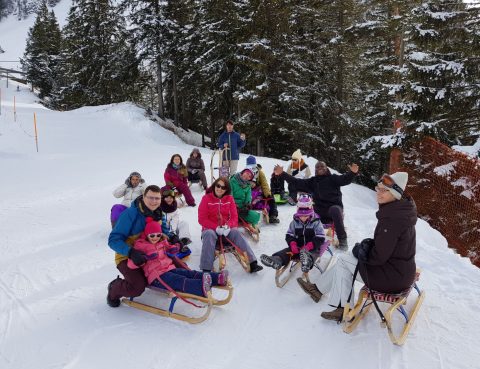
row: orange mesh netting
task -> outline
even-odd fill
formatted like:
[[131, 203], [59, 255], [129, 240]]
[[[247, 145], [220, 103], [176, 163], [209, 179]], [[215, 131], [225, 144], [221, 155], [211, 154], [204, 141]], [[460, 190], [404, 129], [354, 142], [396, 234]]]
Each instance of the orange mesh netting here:
[[452, 248], [456, 249], [458, 253], [469, 258], [475, 265], [480, 267], [480, 160], [469, 157], [462, 153], [453, 150], [447, 146], [431, 138], [427, 137], [404, 153], [402, 169], [409, 173], [409, 184], [406, 191], [414, 198], [417, 205], [419, 216], [443, 234]]

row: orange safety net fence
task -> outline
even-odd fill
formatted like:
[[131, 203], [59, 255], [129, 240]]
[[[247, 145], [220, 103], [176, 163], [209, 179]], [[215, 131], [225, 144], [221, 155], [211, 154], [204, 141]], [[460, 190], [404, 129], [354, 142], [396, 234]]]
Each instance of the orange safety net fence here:
[[480, 267], [480, 160], [469, 157], [464, 154], [453, 150], [447, 146], [431, 138], [427, 137], [403, 152], [402, 170], [409, 172], [409, 183], [407, 187], [407, 193], [413, 197], [417, 205], [419, 216], [444, 235], [450, 246], [463, 256], [469, 257], [473, 264]]

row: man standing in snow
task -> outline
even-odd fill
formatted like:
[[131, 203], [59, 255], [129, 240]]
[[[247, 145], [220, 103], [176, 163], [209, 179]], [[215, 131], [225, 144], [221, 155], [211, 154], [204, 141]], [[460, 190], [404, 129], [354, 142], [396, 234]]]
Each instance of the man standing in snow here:
[[293, 184], [298, 191], [303, 191], [312, 194], [314, 202], [314, 211], [320, 216], [322, 223], [329, 223], [333, 221], [339, 242], [339, 249], [343, 251], [348, 251], [347, 235], [344, 228], [342, 195], [340, 187], [350, 184], [358, 173], [359, 169], [358, 164], [353, 164], [349, 167], [350, 171], [344, 175], [331, 174], [326, 164], [322, 161], [318, 161], [315, 166], [315, 176], [307, 179], [298, 179], [284, 172], [282, 167], [278, 165], [274, 168], [275, 175], [280, 176], [290, 184]]
[[246, 143], [245, 134], [240, 134], [234, 131], [234, 125], [232, 121], [228, 120], [226, 124], [226, 129], [220, 136], [218, 142], [218, 149], [227, 149], [224, 153], [223, 160], [223, 165], [228, 167], [229, 165], [231, 175], [235, 174], [237, 170], [240, 149], [244, 147]]
[[146, 224], [146, 218], [149, 217], [158, 222], [162, 222], [162, 212], [160, 208], [161, 200], [161, 191], [159, 187], [155, 185], [151, 185], [145, 188], [144, 194], [136, 199], [132, 204], [130, 208], [126, 209], [121, 215], [110, 234], [108, 241], [109, 246], [116, 252], [115, 261], [117, 265], [117, 269], [123, 274], [124, 280], [118, 277], [108, 284], [107, 304], [112, 307], [119, 307], [121, 297], [136, 297], [141, 295], [144, 291], [147, 285], [147, 281], [141, 268], [135, 269], [131, 269], [126, 265], [129, 258], [135, 265], [140, 266], [146, 262], [146, 255], [142, 252], [137, 250], [132, 247], [134, 242], [139, 236], [144, 229]]

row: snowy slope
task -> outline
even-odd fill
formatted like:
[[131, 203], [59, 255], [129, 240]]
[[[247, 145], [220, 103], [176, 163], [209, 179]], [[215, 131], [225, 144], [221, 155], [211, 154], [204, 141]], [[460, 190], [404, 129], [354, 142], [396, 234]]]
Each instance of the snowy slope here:
[[[349, 367], [368, 368], [478, 368], [480, 325], [475, 310], [480, 284], [480, 270], [448, 249], [445, 239], [423, 221], [417, 223], [417, 263], [422, 269], [421, 285], [427, 296], [404, 347], [392, 346], [374, 311], [370, 313], [355, 332], [349, 335], [343, 333], [340, 326], [320, 318], [319, 312], [330, 309], [323, 300], [316, 304], [292, 281], [282, 289], [275, 288], [273, 270], [265, 270], [256, 275], [247, 275], [232, 258], [228, 262], [235, 290], [231, 304], [213, 310], [209, 320], [199, 325], [191, 325], [142, 312], [123, 305], [115, 310], [105, 304], [106, 284], [117, 275], [112, 253], [106, 242], [110, 230], [109, 209], [117, 200], [110, 194], [132, 170], [139, 171], [150, 184], [163, 184], [163, 171], [172, 154], [179, 153], [186, 158], [193, 147], [183, 144], [177, 137], [145, 118], [141, 110], [129, 104], [84, 108], [69, 112], [55, 112], [44, 109], [23, 85], [18, 93], [12, 85], [6, 90], [4, 80], [0, 80], [2, 95], [0, 122], [0, 172], [2, 176], [0, 204], [0, 369], [55, 368], [196, 368], [205, 369]], [[358, 185], [350, 185], [343, 189], [350, 243], [372, 235], [376, 221], [375, 193]], [[260, 244], [252, 246], [257, 255], [274, 252], [284, 245], [284, 233], [295, 209], [287, 205], [279, 208], [281, 223], [276, 226], [263, 226]], [[181, 209], [181, 216], [190, 223], [193, 238], [191, 267], [198, 267], [201, 244], [196, 208]], [[38, 120], [39, 153], [36, 152], [33, 136], [33, 112]], [[279, 160], [258, 158], [268, 175]], [[13, 93], [17, 100], [17, 122], [13, 122]], [[209, 165], [210, 151], [201, 149], [205, 162]], [[194, 195], [199, 203], [202, 194], [197, 188]]]
[[[27, 19], [18, 20], [16, 16], [12, 14], [6, 18], [0, 21], [0, 46], [5, 52], [0, 54], [0, 67], [20, 70], [21, 66], [18, 60], [23, 56], [26, 44], [26, 41], [29, 29], [33, 26], [36, 18], [35, 14], [30, 15]], [[60, 27], [62, 28], [66, 23], [67, 16], [73, 0], [61, 0], [53, 9]]]

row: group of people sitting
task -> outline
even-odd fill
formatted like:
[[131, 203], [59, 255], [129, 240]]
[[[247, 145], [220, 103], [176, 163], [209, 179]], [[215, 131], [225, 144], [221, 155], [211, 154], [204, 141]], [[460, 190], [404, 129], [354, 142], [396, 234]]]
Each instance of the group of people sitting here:
[[[376, 215], [379, 220], [372, 239], [366, 239], [356, 244], [351, 253], [347, 253], [348, 245], [343, 219], [342, 187], [351, 183], [360, 170], [357, 164], [350, 165], [348, 172], [342, 175], [332, 174], [324, 162], [320, 161], [315, 164], [315, 175], [311, 176], [299, 150], [294, 153], [291, 174], [284, 172], [282, 166], [275, 166], [271, 181], [271, 190], [261, 167], [253, 156], [249, 156], [244, 170], [230, 176], [217, 178], [208, 188], [205, 176], [205, 167], [198, 149], [194, 149], [185, 166], [180, 155], [173, 155], [165, 172], [166, 186], [146, 185], [139, 172], [132, 172], [123, 185], [114, 191], [115, 196], [124, 198], [123, 202], [112, 208], [112, 230], [107, 244], [116, 252], [117, 267], [124, 277], [111, 281], [108, 286], [107, 304], [113, 307], [120, 306], [120, 297], [135, 297], [142, 294], [148, 284], [163, 288], [168, 286], [178, 291], [206, 297], [212, 285], [227, 285], [228, 271], [212, 272], [219, 239], [228, 240], [246, 254], [251, 274], [263, 269], [239, 228], [240, 219], [254, 226], [259, 222], [260, 214], [253, 210], [252, 190], [257, 189], [268, 208], [270, 223], [278, 224], [278, 210], [273, 197], [274, 190], [284, 192], [284, 182], [288, 182], [291, 202], [296, 204], [297, 210], [286, 233], [287, 246], [272, 255], [261, 254], [260, 260], [265, 266], [278, 269], [288, 264], [293, 257], [300, 261], [302, 271], [306, 273], [313, 267], [315, 262], [326, 250], [324, 224], [333, 223], [339, 242], [339, 251], [336, 263], [321, 275], [316, 284], [298, 278], [299, 285], [317, 303], [324, 294], [329, 293], [329, 304], [335, 308], [332, 312], [323, 312], [322, 317], [339, 321], [346, 300], [352, 288], [355, 269], [358, 265], [360, 273], [356, 280], [363, 280], [372, 288], [381, 292], [398, 292], [410, 287], [415, 276], [415, 234], [416, 208], [413, 200], [404, 193], [408, 178], [407, 174], [403, 172], [383, 176], [376, 187], [379, 210]], [[189, 251], [188, 246], [192, 241], [187, 223], [180, 221], [177, 206], [177, 194], [183, 194], [188, 206], [196, 205], [187, 183], [194, 176], [206, 191], [198, 208], [198, 221], [202, 228], [201, 236], [202, 244], [199, 271], [187, 270], [177, 266], [176, 253]]]

